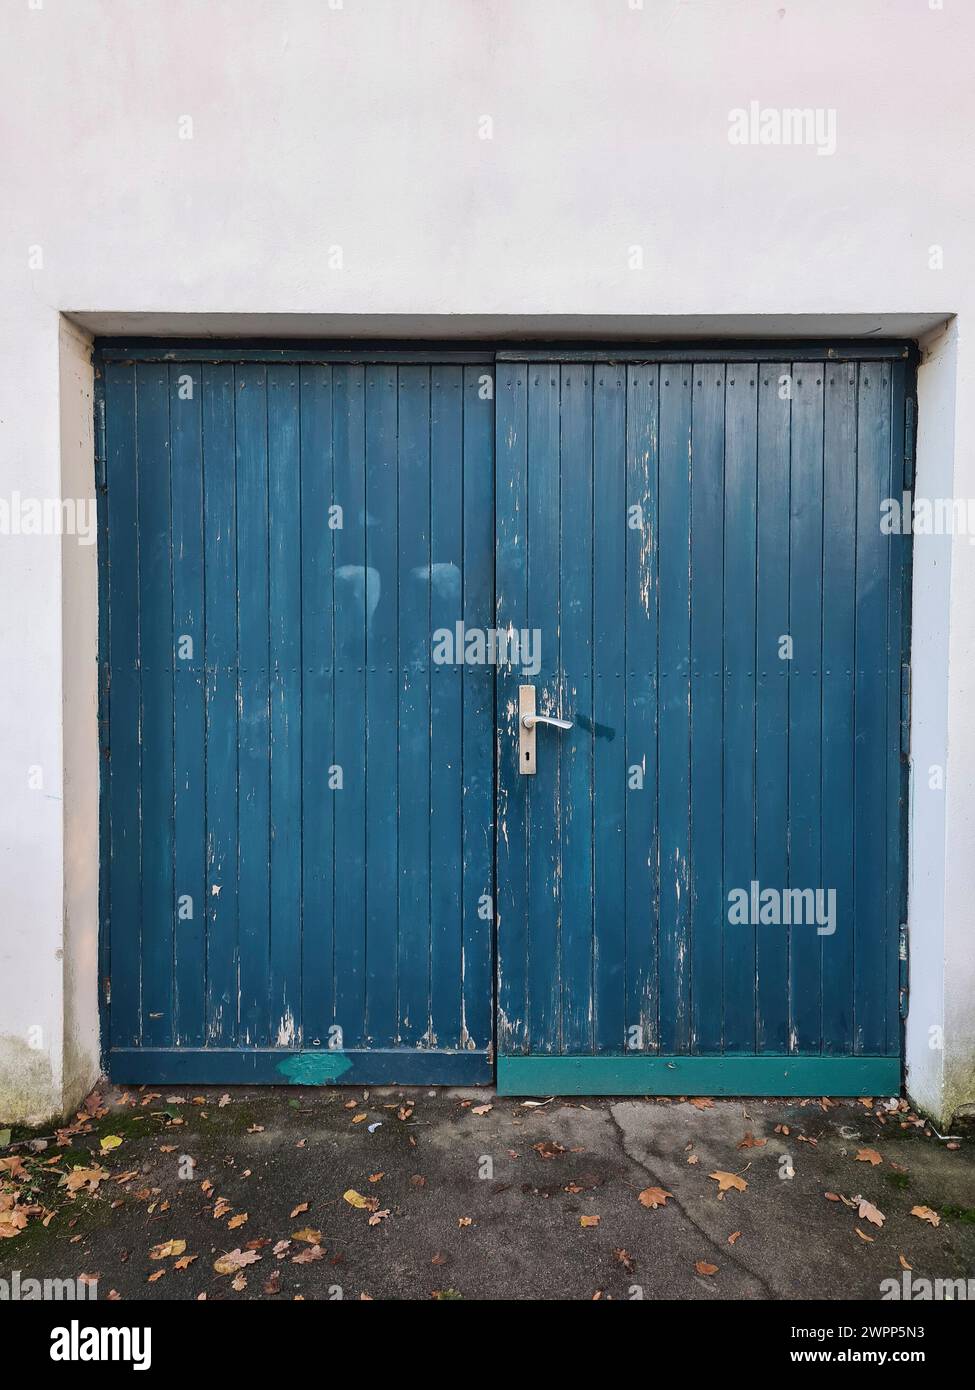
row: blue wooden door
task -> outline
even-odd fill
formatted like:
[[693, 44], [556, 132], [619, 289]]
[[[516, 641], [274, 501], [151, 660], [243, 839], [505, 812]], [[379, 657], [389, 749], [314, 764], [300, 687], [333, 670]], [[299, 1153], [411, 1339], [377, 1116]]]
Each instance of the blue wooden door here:
[[436, 655], [432, 634], [491, 626], [494, 597], [494, 413], [490, 358], [339, 353], [106, 350], [100, 364], [103, 820], [102, 892], [103, 956], [110, 1074], [122, 1082], [471, 1082], [491, 1079], [493, 1037], [493, 673], [463, 660], [463, 643]]
[[[837, 360], [819, 347], [795, 358], [783, 346], [779, 360], [748, 360], [747, 354], [620, 354], [616, 360], [576, 354], [502, 353], [497, 376], [497, 626], [529, 636], [531, 661], [511, 660], [498, 668], [498, 1082], [507, 1093], [870, 1093], [897, 1090], [900, 1078], [899, 933], [905, 888], [902, 692], [909, 540], [881, 529], [883, 499], [900, 498], [905, 479], [906, 352], [896, 348], [862, 360]], [[540, 711], [572, 720], [570, 730], [537, 724], [533, 774], [521, 767], [519, 715], [525, 685]]]

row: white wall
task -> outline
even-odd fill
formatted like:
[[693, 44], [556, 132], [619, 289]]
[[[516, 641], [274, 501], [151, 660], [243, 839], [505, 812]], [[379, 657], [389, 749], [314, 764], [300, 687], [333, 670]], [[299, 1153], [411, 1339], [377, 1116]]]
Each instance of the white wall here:
[[[0, 286], [5, 331], [0, 346], [0, 494], [54, 495], [83, 483], [69, 421], [84, 412], [85, 374], [59, 337], [59, 312], [87, 326], [134, 330], [208, 331], [432, 331], [441, 315], [470, 315], [483, 329], [563, 315], [552, 329], [674, 332], [919, 331], [958, 316], [957, 333], [922, 372], [921, 472], [972, 492], [974, 350], [967, 329], [972, 297], [971, 73], [975, 7], [956, 0], [752, 0], [528, 0], [285, 0], [0, 0], [4, 139], [0, 143]], [[0, 1110], [18, 1114], [68, 1104], [91, 1073], [94, 776], [91, 761], [92, 567], [49, 540], [0, 537], [0, 594], [6, 650], [0, 693], [0, 850], [6, 893], [0, 935]], [[947, 749], [948, 790], [913, 813], [912, 859], [915, 999], [910, 1064], [925, 1105], [975, 1098], [971, 906], [975, 899], [975, 737], [965, 713], [975, 678], [975, 551], [964, 542], [917, 554], [916, 577], [927, 664], [915, 671], [915, 743]], [[837, 152], [729, 144], [728, 112], [750, 103], [836, 109]], [[922, 1040], [944, 1022], [949, 1050], [934, 1059]], [[84, 1060], [65, 1072], [64, 1018]], [[66, 903], [77, 970], [63, 968]], [[43, 766], [44, 790], [29, 788], [26, 767]], [[929, 246], [943, 246], [944, 269], [929, 269]], [[61, 802], [72, 766], [79, 769], [74, 798]], [[632, 246], [642, 247], [643, 269], [629, 269]], [[41, 247], [43, 268], [29, 268], [30, 247]], [[33, 1026], [42, 1028], [40, 1048], [24, 1044]], [[180, 139], [181, 117], [191, 117], [193, 139]]]

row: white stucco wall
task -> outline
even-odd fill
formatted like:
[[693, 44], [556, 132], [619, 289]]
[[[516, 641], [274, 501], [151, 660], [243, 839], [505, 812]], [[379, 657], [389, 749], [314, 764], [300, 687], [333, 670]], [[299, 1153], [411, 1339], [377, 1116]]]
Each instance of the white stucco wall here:
[[[974, 5], [954, 0], [643, 0], [427, 0], [0, 0], [2, 116], [0, 234], [0, 495], [56, 496], [84, 485], [76, 440], [90, 384], [60, 314], [88, 328], [135, 332], [440, 333], [529, 329], [542, 333], [935, 332], [921, 387], [920, 476], [975, 494], [971, 258]], [[91, 764], [95, 568], [51, 539], [0, 537], [0, 597], [6, 650], [0, 692], [0, 862], [6, 891], [0, 929], [0, 1111], [35, 1114], [71, 1103], [93, 1073], [95, 772]], [[912, 817], [912, 976], [916, 1009], [909, 1028], [911, 1087], [932, 1111], [974, 1097], [975, 730], [965, 711], [975, 689], [975, 550], [965, 541], [917, 548], [914, 747], [921, 761], [946, 764], [946, 790], [917, 796]], [[814, 107], [835, 111], [836, 151], [729, 144], [728, 113], [755, 100], [765, 107]], [[930, 1027], [946, 1027], [944, 1052], [928, 1046]], [[931, 246], [943, 247], [943, 269], [931, 269]], [[76, 1048], [65, 1067], [66, 1021]], [[946, 343], [936, 330], [957, 314]]]

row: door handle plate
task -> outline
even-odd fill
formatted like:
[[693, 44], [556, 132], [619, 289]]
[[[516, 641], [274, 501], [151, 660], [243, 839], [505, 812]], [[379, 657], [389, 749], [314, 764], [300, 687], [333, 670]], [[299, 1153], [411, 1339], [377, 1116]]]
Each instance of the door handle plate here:
[[519, 740], [518, 745], [519, 769], [520, 775], [534, 775], [536, 771], [536, 728], [534, 723], [526, 727], [525, 716], [534, 716], [536, 712], [535, 689], [534, 685], [519, 685], [519, 699], [518, 720]]

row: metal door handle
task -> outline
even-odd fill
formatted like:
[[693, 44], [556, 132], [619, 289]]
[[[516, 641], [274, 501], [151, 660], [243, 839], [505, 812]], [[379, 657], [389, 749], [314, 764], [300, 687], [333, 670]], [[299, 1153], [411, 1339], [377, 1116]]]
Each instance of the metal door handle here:
[[536, 771], [536, 724], [547, 724], [563, 731], [573, 728], [573, 720], [536, 713], [536, 694], [534, 685], [527, 684], [519, 686], [519, 710], [518, 727], [519, 743], [518, 754], [519, 772], [523, 775], [533, 775]]
[[522, 714], [522, 723], [525, 729], [532, 730], [536, 724], [547, 724], [562, 730], [567, 730], [573, 728], [573, 720], [538, 714]]

